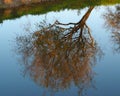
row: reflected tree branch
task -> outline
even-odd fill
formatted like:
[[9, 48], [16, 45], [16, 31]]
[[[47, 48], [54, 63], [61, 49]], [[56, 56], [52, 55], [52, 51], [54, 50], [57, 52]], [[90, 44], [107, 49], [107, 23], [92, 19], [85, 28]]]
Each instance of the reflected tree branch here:
[[113, 10], [113, 8], [110, 8], [108, 7], [107, 11], [104, 15], [104, 16], [106, 23], [105, 22], [106, 28], [111, 29], [112, 35], [112, 39], [114, 43], [114, 49], [116, 52], [120, 52], [120, 5], [116, 5]]
[[66, 24], [60, 23], [57, 19], [54, 24], [47, 24], [46, 21], [42, 22], [39, 26], [40, 30], [31, 34], [23, 36], [20, 36], [16, 38], [17, 43], [17, 47], [18, 53], [21, 53], [24, 63], [25, 73], [29, 75], [36, 83], [47, 88], [54, 90], [54, 92], [67, 89], [71, 87], [73, 82], [74, 86], [77, 86], [79, 90], [79, 94], [81, 95], [83, 94], [85, 89], [87, 89], [92, 86], [92, 84], [93, 78], [95, 74], [92, 70], [92, 66], [96, 63], [96, 60], [98, 53], [100, 50], [94, 40], [90, 32], [90, 28], [86, 25], [86, 21], [94, 7], [90, 7], [86, 13], [80, 21], [76, 23], [70, 23]]

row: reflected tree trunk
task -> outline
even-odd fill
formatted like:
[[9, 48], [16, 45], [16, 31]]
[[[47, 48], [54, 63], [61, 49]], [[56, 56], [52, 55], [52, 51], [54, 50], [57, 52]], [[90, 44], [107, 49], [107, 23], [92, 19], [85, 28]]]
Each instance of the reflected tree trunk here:
[[46, 24], [46, 21], [42, 22], [39, 26], [40, 30], [31, 34], [25, 36], [21, 36], [16, 38], [17, 44], [17, 50], [22, 56], [22, 61], [24, 61], [25, 75], [27, 74], [38, 84], [45, 87], [46, 88], [51, 88], [49, 89], [54, 91], [52, 92], [56, 92], [70, 88], [72, 83], [78, 88], [79, 92], [77, 92], [81, 95], [84, 94], [84, 90], [92, 86], [92, 81], [94, 76], [94, 72], [92, 71], [92, 67], [95, 63], [97, 54], [100, 50], [97, 45], [97, 44], [92, 45], [94, 40], [92, 37], [90, 33], [90, 29], [87, 25], [86, 22], [90, 14], [94, 7], [90, 7], [83, 17], [79, 22], [75, 23], [71, 23], [65, 24], [61, 23], [57, 20], [52, 24]]
[[[94, 7], [90, 7], [88, 10], [79, 22], [76, 23], [72, 23], [64, 24], [57, 21], [56, 20], [55, 24], [62, 25], [72, 25], [73, 24], [74, 26], [71, 31], [71, 32], [68, 33], [71, 35], [67, 36], [71, 38], [73, 34], [79, 30], [80, 29], [81, 29], [80, 33], [80, 37], [81, 37], [83, 32], [83, 28], [86, 27], [89, 29], [89, 34], [92, 39], [92, 36], [91, 36], [89, 27], [86, 25], [86, 22], [90, 14]], [[54, 24], [53, 23], [53, 25], [54, 25]]]

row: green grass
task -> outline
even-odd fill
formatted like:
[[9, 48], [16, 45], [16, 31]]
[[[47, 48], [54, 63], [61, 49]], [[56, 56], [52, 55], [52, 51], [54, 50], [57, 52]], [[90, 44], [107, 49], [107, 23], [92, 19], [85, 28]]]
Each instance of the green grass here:
[[[13, 8], [2, 8], [2, 6], [0, 6], [0, 22], [4, 21], [2, 20], [11, 19], [18, 18], [18, 17], [28, 14], [44, 14], [50, 11], [59, 11], [63, 9], [80, 9], [88, 6], [92, 6], [105, 5], [111, 5], [115, 4], [120, 3], [120, 0], [58, 0], [60, 1], [52, 2], [46, 2], [38, 4], [33, 4], [25, 6], [21, 6]], [[12, 11], [6, 14], [5, 11], [9, 9], [10, 10]]]

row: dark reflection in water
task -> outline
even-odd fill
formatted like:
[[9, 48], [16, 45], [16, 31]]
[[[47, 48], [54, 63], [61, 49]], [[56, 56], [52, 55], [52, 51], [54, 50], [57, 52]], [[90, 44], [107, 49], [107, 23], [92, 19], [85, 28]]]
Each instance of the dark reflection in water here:
[[93, 88], [94, 76], [95, 75], [92, 69], [92, 66], [96, 64], [96, 59], [98, 55], [102, 55], [102, 53], [100, 49], [95, 42], [92, 36], [91, 36], [89, 27], [86, 25], [86, 21], [94, 7], [90, 7], [81, 20], [77, 23], [73, 23], [63, 24], [58, 21], [57, 21], [53, 24], [47, 24], [45, 21], [40, 24], [39, 27], [40, 30], [36, 32], [32, 33], [27, 33], [29, 34], [22, 36], [18, 36], [16, 39], [17, 45], [17, 49], [18, 54], [21, 54], [23, 62], [24, 62], [24, 74], [30, 76], [33, 80], [33, 81], [39, 85], [49, 89], [52, 90], [53, 94], [56, 92], [71, 88], [74, 84], [78, 89], [78, 94], [81, 95], [85, 94], [85, 91], [89, 88]]
[[112, 39], [114, 42], [114, 49], [116, 52], [120, 52], [120, 5], [116, 5], [114, 8], [114, 9], [109, 7], [108, 6], [107, 11], [104, 15], [104, 19], [105, 17], [106, 22], [105, 25], [106, 23], [106, 28], [110, 29], [112, 33]]

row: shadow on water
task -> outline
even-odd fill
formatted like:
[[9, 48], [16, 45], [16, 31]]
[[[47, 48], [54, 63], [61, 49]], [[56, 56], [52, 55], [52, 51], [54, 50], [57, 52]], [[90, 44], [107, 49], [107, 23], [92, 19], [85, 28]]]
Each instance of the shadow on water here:
[[[27, 35], [19, 36], [16, 37], [16, 43], [17, 45], [15, 49], [21, 56], [24, 68], [24, 74], [25, 76], [29, 76], [33, 81], [39, 85], [44, 87], [45, 88], [52, 90], [53, 94], [57, 92], [71, 88], [73, 85], [77, 87], [78, 91], [78, 95], [82, 96], [86, 93], [85, 91], [89, 88], [93, 88], [94, 84], [94, 77], [95, 73], [93, 72], [92, 68], [96, 63], [97, 57], [102, 55], [102, 51], [100, 49], [92, 36], [91, 37], [90, 29], [87, 25], [86, 22], [90, 14], [94, 7], [90, 7], [88, 10], [79, 22], [75, 23], [71, 23], [65, 24], [59, 22], [58, 20], [53, 23], [55, 24], [49, 24], [48, 25], [46, 21], [41, 22], [39, 26], [39, 31], [32, 33], [28, 33]], [[42, 94], [46, 94], [48, 93], [44, 93]]]
[[113, 46], [114, 51], [120, 53], [120, 5], [117, 5], [113, 8], [111, 8], [107, 7], [107, 11], [104, 15], [103, 18], [104, 16], [106, 28], [110, 30], [111, 32], [111, 37], [114, 44], [114, 48]]

